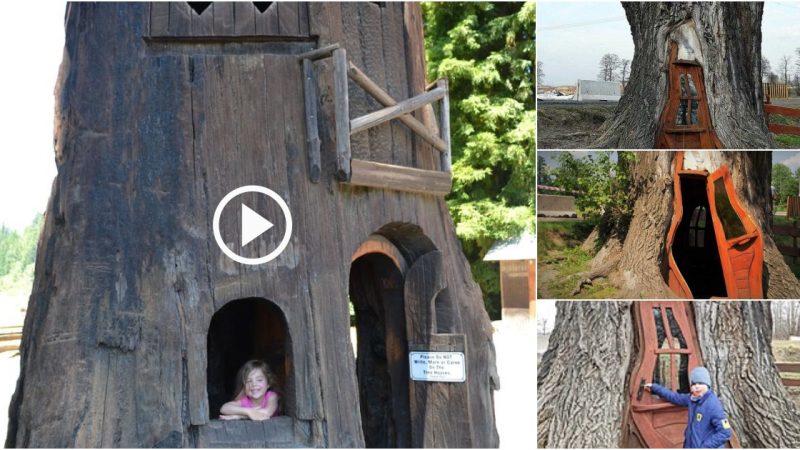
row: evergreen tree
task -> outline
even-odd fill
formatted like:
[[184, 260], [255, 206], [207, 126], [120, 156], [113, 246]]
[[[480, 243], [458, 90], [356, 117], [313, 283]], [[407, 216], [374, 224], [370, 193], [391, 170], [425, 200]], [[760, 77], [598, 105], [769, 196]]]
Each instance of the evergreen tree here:
[[510, 3], [465, 2], [461, 3], [424, 3], [426, 52], [429, 76], [433, 78], [447, 77], [449, 81], [451, 130], [453, 165], [453, 191], [447, 199], [464, 251], [471, 263], [474, 276], [483, 289], [490, 314], [497, 318], [499, 301], [499, 283], [497, 267], [483, 262], [482, 258], [493, 242], [521, 233], [523, 229], [533, 229], [534, 216], [535, 138], [534, 56], [535, 42], [535, 6], [534, 2]]

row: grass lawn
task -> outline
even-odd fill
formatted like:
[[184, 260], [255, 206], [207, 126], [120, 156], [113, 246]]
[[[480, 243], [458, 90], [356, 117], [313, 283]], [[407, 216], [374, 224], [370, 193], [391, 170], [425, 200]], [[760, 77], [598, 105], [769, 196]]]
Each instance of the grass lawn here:
[[541, 222], [537, 223], [538, 247], [538, 297], [554, 299], [590, 298], [608, 298], [613, 296], [616, 290], [603, 279], [596, 279], [591, 286], [584, 287], [578, 295], [573, 297], [572, 293], [580, 279], [579, 274], [588, 270], [593, 254], [582, 249], [581, 245], [593, 228], [593, 224], [585, 221], [566, 221], [562, 222]]

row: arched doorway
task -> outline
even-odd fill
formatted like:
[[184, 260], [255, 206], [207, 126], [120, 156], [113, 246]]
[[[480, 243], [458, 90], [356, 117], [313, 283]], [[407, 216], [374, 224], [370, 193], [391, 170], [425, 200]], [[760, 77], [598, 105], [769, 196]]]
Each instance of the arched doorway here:
[[291, 341], [285, 316], [279, 307], [268, 300], [257, 298], [247, 298], [231, 301], [217, 311], [212, 318], [209, 328], [207, 339], [208, 364], [207, 369], [207, 388], [210, 418], [214, 419], [218, 417], [220, 407], [235, 396], [236, 376], [239, 369], [249, 359], [260, 359], [268, 364], [278, 379], [277, 386], [272, 386], [281, 393], [281, 408], [284, 414], [293, 415], [293, 395], [291, 381], [292, 366], [291, 349]]
[[388, 239], [374, 234], [355, 252], [351, 265], [349, 283], [350, 300], [355, 312], [356, 346], [356, 365], [363, 430], [366, 448], [411, 447], [411, 429], [406, 328], [404, 300], [404, 277], [407, 266], [406, 260], [397, 248]]

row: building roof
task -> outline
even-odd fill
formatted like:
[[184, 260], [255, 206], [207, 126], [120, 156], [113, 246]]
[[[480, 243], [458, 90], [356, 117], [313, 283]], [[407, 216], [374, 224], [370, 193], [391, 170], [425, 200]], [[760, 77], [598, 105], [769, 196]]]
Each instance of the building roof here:
[[537, 252], [535, 235], [526, 231], [521, 235], [504, 240], [496, 241], [489, 250], [483, 259], [485, 261], [531, 260], [535, 260]]

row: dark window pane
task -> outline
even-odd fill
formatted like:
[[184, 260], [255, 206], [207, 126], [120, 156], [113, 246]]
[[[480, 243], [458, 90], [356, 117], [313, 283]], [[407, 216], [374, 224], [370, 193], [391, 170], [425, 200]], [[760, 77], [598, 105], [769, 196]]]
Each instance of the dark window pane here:
[[687, 114], [687, 100], [680, 100], [679, 108], [678, 109], [675, 124], [678, 125], [686, 125], [687, 123], [686, 112]]
[[687, 96], [686, 85], [685, 77], [682, 73], [680, 76], [680, 83], [681, 97], [685, 97]]
[[689, 246], [692, 247], [696, 247], [696, 237], [695, 231], [697, 231], [693, 228], [689, 228]]
[[698, 96], [693, 79], [691, 74], [687, 74], [689, 86], [690, 94], [691, 97], [695, 98]]
[[728, 196], [723, 179], [719, 178], [714, 182], [715, 196], [715, 205], [724, 233], [726, 240], [730, 240], [744, 235], [746, 232], [742, 222], [732, 205]]
[[699, 212], [702, 207], [698, 206], [693, 210], [691, 219], [690, 220], [690, 227], [697, 227], [698, 223], [699, 216]]
[[706, 208], [702, 206], [698, 208], [700, 209], [699, 218], [697, 224], [698, 229], [699, 228], [703, 228], [703, 230], [706, 226]]
[[676, 348], [687, 349], [688, 347], [686, 341], [678, 324], [674, 316], [672, 308], [667, 307], [666, 310], [667, 318], [669, 323], [670, 329], [674, 342], [672, 348]]
[[682, 393], [690, 393], [689, 374], [688, 376], [689, 354], [679, 354], [680, 364], [678, 372], [678, 387], [677, 392]]
[[660, 348], [662, 344], [666, 341], [666, 334], [662, 318], [661, 309], [660, 307], [654, 307], [653, 310], [655, 324], [657, 336], [657, 347]]
[[700, 248], [704, 247], [704, 230], [698, 228], [697, 233], [697, 238], [696, 242], [697, 244], [696, 246]]
[[691, 120], [690, 124], [698, 124], [698, 112], [699, 104], [698, 100], [691, 100], [691, 116], [690, 120]]

